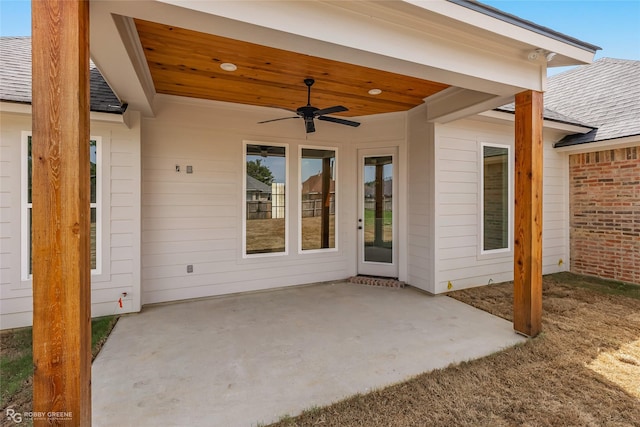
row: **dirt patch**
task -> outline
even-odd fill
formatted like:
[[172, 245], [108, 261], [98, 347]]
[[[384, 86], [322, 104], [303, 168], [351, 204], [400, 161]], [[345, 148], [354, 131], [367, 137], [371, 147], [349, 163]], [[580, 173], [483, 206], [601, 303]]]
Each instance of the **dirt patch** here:
[[[638, 347], [640, 343], [640, 300], [594, 287], [589, 278], [567, 274], [545, 276], [543, 283], [543, 334], [523, 344], [484, 358], [421, 375], [409, 381], [367, 394], [353, 397], [324, 408], [312, 408], [296, 418], [286, 418], [273, 426], [493, 426], [553, 426], [557, 425], [588, 426], [593, 425], [626, 426], [638, 425], [640, 418], [640, 398], [635, 393], [640, 379]], [[450, 293], [450, 296], [507, 319], [512, 320], [513, 283], [506, 283]]]

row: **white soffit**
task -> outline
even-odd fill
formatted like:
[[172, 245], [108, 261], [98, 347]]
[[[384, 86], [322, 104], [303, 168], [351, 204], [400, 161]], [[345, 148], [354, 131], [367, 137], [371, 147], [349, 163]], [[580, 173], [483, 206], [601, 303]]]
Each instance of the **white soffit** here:
[[[527, 61], [525, 53], [518, 51], [505, 56], [504, 45], [496, 41], [479, 44], [477, 38], [466, 31], [455, 30], [455, 36], [449, 28], [448, 21], [439, 23], [441, 16], [413, 7], [408, 11], [395, 10], [402, 2], [339, 1], [333, 2], [309, 1], [230, 1], [158, 0], [158, 3], [180, 7], [159, 20], [151, 17], [135, 16], [144, 19], [204, 32], [213, 32], [218, 35], [287, 50], [379, 69], [498, 95], [513, 94], [522, 89], [542, 90], [540, 64]], [[421, 16], [413, 16], [415, 11], [422, 11]]]
[[484, 14], [447, 0], [403, 0], [403, 2], [452, 18], [450, 25], [460, 28], [466, 25], [474, 27], [487, 33], [492, 33], [494, 38], [500, 38], [502, 42], [513, 46], [517, 46], [526, 53], [530, 49], [540, 48], [557, 54], [554, 60], [553, 66], [581, 65], [591, 63], [594, 57], [595, 51], [579, 47], [572, 43], [567, 42], [531, 30], [522, 26]]
[[[19, 103], [0, 101], [0, 112], [32, 116], [32, 104]], [[123, 114], [110, 113], [91, 111], [90, 114], [90, 120], [94, 122], [121, 123], [127, 124], [126, 123], [125, 117], [127, 114], [126, 110]]]
[[[510, 96], [527, 89], [543, 91], [547, 64], [526, 60], [527, 51], [540, 37], [551, 43], [542, 36], [443, 0], [423, 2], [312, 1], [225, 1], [171, 0], [119, 1], [93, 1], [91, 5], [91, 42], [92, 58], [117, 96], [131, 108], [152, 116], [155, 92], [151, 86], [136, 36], [126, 21], [135, 18], [166, 24], [277, 48], [407, 75], [501, 97]], [[505, 36], [484, 29], [493, 25], [505, 26]], [[575, 63], [588, 62], [590, 58], [582, 58]], [[521, 40], [530, 37], [531, 45]]]

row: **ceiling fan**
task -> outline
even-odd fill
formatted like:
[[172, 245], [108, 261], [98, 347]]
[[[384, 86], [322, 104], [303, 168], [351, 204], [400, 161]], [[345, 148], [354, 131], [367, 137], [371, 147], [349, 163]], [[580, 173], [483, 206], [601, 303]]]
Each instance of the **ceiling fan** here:
[[306, 106], [299, 107], [297, 110], [288, 110], [298, 115], [292, 116], [258, 122], [259, 124], [282, 120], [291, 119], [303, 118], [305, 123], [306, 133], [310, 133], [315, 132], [314, 118], [315, 119], [346, 125], [354, 127], [358, 127], [361, 123], [353, 121], [334, 117], [326, 116], [329, 114], [347, 111], [349, 110], [343, 106], [335, 106], [323, 109], [320, 109], [311, 105], [310, 100], [311, 87], [315, 82], [315, 80], [311, 78], [306, 78], [304, 82], [308, 89], [308, 101]]

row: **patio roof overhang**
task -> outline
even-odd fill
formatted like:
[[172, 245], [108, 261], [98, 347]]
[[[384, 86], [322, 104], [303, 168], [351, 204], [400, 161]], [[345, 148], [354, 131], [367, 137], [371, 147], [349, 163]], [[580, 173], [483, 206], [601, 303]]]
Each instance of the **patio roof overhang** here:
[[[132, 108], [152, 117], [157, 93], [268, 107], [295, 109], [305, 101], [304, 77], [316, 78], [313, 94], [319, 105], [346, 105], [348, 116], [362, 116], [395, 111], [405, 111], [425, 102], [431, 105], [429, 120], [445, 122], [500, 106], [512, 101], [515, 94], [527, 89], [543, 91], [547, 63], [541, 59], [530, 61], [527, 54], [536, 49], [555, 52], [554, 63], [563, 65], [589, 63], [594, 53], [443, 0], [435, 2], [364, 2], [288, 1], [192, 2], [191, 1], [91, 2], [91, 46], [92, 58], [116, 94]], [[239, 69], [233, 73], [218, 68], [223, 61], [235, 64]], [[379, 96], [368, 95], [368, 89], [382, 89]]]
[[[152, 116], [156, 86], [150, 74], [132, 18], [208, 33], [247, 42], [261, 41], [263, 45], [322, 58], [409, 76], [455, 87], [451, 92], [426, 103], [436, 112], [429, 119], [437, 121], [494, 108], [515, 97], [515, 154], [514, 330], [531, 337], [539, 334], [541, 326], [542, 173], [542, 99], [547, 64], [525, 58], [530, 49], [549, 49], [578, 63], [590, 61], [594, 52], [535, 33], [529, 38], [495, 35], [486, 25], [511, 25], [444, 0], [412, 4], [408, 2], [173, 2], [194, 8], [179, 7], [162, 1], [91, 1], [91, 27], [88, 1], [71, 1], [41, 0], [32, 2], [33, 66], [33, 272], [34, 412], [49, 414], [33, 424], [91, 425], [90, 289], [88, 152], [89, 126], [89, 30], [94, 60], [117, 95], [133, 109]], [[63, 419], [57, 418], [59, 413], [73, 415]]]

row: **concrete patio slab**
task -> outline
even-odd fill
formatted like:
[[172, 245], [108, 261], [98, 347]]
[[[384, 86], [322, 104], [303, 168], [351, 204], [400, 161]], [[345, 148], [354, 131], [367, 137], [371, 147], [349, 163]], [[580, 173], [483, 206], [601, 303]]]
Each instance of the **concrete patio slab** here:
[[513, 331], [511, 323], [444, 296], [429, 296], [412, 288], [391, 289], [342, 282], [147, 307], [141, 313], [121, 318], [93, 365], [92, 393], [93, 426], [253, 426], [276, 421], [285, 415], [295, 415], [308, 408], [325, 405], [357, 393], [362, 393], [407, 379], [420, 373], [489, 354], [525, 340]]

